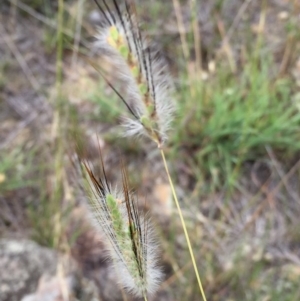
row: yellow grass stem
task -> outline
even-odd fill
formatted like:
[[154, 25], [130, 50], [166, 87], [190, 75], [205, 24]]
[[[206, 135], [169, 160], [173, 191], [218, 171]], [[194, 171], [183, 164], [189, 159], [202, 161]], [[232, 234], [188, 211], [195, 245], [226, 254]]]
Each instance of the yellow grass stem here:
[[198, 283], [201, 294], [204, 301], [207, 301], [202, 284], [197, 267], [193, 251], [191, 245], [189, 236], [183, 216], [182, 212], [175, 190], [173, 182], [170, 175], [165, 156], [164, 152], [162, 148], [160, 148], [160, 150], [164, 165], [168, 178], [171, 188], [174, 199], [180, 218], [182, 226], [185, 236], [190, 254], [192, 261], [194, 269]]
[[144, 292], [144, 300], [147, 301], [148, 301], [146, 294]]

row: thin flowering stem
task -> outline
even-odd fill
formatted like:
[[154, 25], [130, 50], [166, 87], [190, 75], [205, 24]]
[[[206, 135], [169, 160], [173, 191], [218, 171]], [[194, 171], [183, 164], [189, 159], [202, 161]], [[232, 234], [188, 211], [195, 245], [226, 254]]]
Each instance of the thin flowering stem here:
[[189, 236], [183, 216], [182, 212], [173, 183], [172, 179], [170, 175], [169, 171], [164, 152], [162, 148], [160, 148], [160, 151], [164, 165], [168, 178], [172, 192], [177, 209], [181, 222], [184, 232], [192, 262], [196, 276], [199, 287], [202, 297], [204, 301], [207, 301], [199, 274], [197, 266], [195, 259], [193, 250], [191, 245]]

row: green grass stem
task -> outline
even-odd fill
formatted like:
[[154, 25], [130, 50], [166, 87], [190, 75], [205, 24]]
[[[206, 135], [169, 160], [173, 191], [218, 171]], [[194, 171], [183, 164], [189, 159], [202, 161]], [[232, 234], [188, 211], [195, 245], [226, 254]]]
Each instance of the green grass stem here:
[[189, 235], [186, 226], [185, 222], [179, 202], [177, 196], [172, 179], [170, 175], [165, 156], [164, 152], [162, 148], [160, 148], [160, 152], [163, 160], [164, 165], [168, 178], [172, 192], [174, 199], [180, 218], [182, 226], [184, 232], [188, 247], [189, 251], [192, 261], [197, 280], [202, 297], [204, 301], [207, 301], [202, 284], [198, 270], [193, 251], [190, 241]]

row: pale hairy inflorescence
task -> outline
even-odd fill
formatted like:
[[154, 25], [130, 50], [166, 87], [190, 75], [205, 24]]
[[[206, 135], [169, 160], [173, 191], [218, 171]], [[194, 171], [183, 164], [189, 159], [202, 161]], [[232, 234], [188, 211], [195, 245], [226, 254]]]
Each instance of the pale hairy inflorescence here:
[[102, 174], [98, 179], [86, 161], [80, 161], [82, 170], [87, 183], [86, 188], [89, 195], [88, 202], [91, 215], [94, 221], [95, 226], [103, 233], [107, 241], [109, 256], [114, 264], [115, 268], [120, 284], [131, 293], [137, 296], [144, 296], [154, 293], [158, 287], [162, 275], [157, 263], [157, 246], [153, 237], [153, 232], [148, 219], [142, 211], [138, 209], [134, 195], [129, 190], [126, 170], [122, 167], [122, 193], [117, 193], [108, 183], [102, 159], [101, 158], [102, 170]]
[[170, 80], [164, 63], [157, 53], [152, 50], [146, 39], [142, 37], [141, 33], [132, 8], [127, 1], [124, 1], [124, 12], [122, 12], [120, 7], [115, 0], [111, 1], [114, 12], [109, 6], [106, 0], [95, 0], [105, 20], [97, 36], [96, 47], [105, 55], [109, 58], [117, 72], [125, 83], [126, 89], [125, 93], [121, 93], [117, 91], [113, 84], [109, 83], [125, 104], [132, 116], [131, 118], [125, 117], [123, 123], [126, 129], [126, 135], [135, 135], [146, 134], [160, 146], [167, 138], [167, 132], [170, 126], [174, 109], [173, 103], [170, 95], [172, 90]]

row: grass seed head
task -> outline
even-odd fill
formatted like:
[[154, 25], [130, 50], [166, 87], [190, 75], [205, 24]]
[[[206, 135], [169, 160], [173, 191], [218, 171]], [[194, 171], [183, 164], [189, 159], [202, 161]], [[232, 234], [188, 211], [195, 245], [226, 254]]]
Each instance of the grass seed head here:
[[125, 0], [125, 12], [121, 14], [121, 9], [115, 0], [113, 1], [115, 12], [110, 9], [105, 0], [100, 1], [102, 2], [95, 1], [104, 17], [107, 22], [100, 31], [97, 37], [96, 47], [108, 56], [112, 61], [116, 70], [118, 70], [126, 84], [126, 94], [117, 93], [129, 110], [132, 116], [131, 118], [124, 118], [123, 121], [127, 136], [146, 134], [160, 146], [167, 138], [167, 133], [169, 129], [174, 109], [172, 100], [170, 96], [171, 84], [165, 66], [157, 53], [151, 50], [147, 40], [142, 36], [131, 6]]
[[140, 296], [154, 293], [159, 285], [161, 278], [161, 274], [160, 270], [157, 266], [157, 247], [154, 240], [151, 227], [147, 218], [138, 208], [134, 196], [129, 190], [126, 170], [122, 167], [122, 175], [123, 181], [121, 194], [114, 191], [108, 183], [105, 171], [102, 164], [102, 175], [97, 179], [92, 170], [86, 162], [81, 162], [82, 169], [88, 184], [87, 187], [89, 196], [88, 201], [90, 212], [94, 220], [96, 227], [100, 229], [104, 234], [109, 246], [109, 253], [115, 266], [116, 271], [121, 285], [135, 295]]

